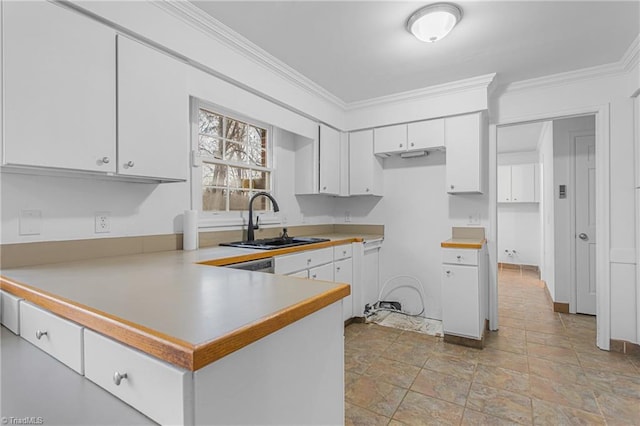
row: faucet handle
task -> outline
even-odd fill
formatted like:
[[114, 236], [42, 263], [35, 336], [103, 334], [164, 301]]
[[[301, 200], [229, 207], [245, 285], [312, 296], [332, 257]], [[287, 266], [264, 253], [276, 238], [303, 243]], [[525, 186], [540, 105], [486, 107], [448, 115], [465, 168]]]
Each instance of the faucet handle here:
[[281, 239], [285, 239], [289, 238], [288, 233], [288, 229], [285, 227], [283, 227], [281, 238]]
[[253, 224], [253, 229], [255, 229], [255, 230], [259, 229], [259, 215], [256, 215], [256, 220], [254, 226]]

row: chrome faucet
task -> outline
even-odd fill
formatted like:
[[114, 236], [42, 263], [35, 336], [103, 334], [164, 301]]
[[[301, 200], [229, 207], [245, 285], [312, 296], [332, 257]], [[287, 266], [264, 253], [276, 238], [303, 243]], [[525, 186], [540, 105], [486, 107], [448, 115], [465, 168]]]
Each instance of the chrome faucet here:
[[274, 212], [279, 212], [279, 207], [276, 201], [273, 196], [266, 192], [258, 192], [251, 197], [249, 201], [249, 214], [247, 236], [247, 241], [255, 241], [254, 230], [258, 229], [258, 225], [254, 226], [253, 219], [253, 201], [259, 196], [264, 196], [270, 199], [273, 205]]

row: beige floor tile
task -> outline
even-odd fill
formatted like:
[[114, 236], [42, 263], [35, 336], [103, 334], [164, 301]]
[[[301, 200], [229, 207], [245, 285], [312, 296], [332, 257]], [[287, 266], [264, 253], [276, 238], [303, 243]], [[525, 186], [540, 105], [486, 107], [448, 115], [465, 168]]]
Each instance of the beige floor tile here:
[[492, 426], [506, 426], [513, 425], [515, 421], [500, 418], [486, 414], [467, 408], [463, 414], [463, 418], [461, 424], [463, 426], [477, 426], [481, 425]]
[[583, 370], [579, 365], [575, 365], [555, 362], [540, 358], [529, 357], [529, 374], [545, 378], [562, 383], [572, 384], [587, 385], [588, 382]]
[[531, 424], [532, 419], [531, 401], [529, 397], [512, 392], [498, 389], [473, 383], [469, 395], [467, 402], [467, 408], [468, 408], [490, 415], [510, 420], [519, 423]]
[[455, 376], [440, 373], [430, 370], [422, 369], [411, 387], [411, 390], [432, 397], [455, 403], [459, 405], [464, 406], [466, 402], [467, 396], [472, 382]]
[[534, 357], [541, 358], [557, 362], [569, 364], [579, 365], [579, 362], [575, 352], [572, 348], [565, 348], [554, 346], [542, 345], [537, 343], [527, 342], [527, 352], [530, 357]]
[[534, 398], [532, 401], [533, 407], [534, 425], [594, 425], [606, 425], [606, 421], [601, 415], [573, 408], [555, 404]]
[[370, 365], [374, 361], [379, 357], [378, 351], [369, 349], [364, 349], [354, 348], [352, 344], [346, 343], [345, 346], [345, 370], [359, 374], [363, 374]]
[[478, 363], [486, 365], [500, 367], [522, 372], [527, 373], [528, 371], [528, 361], [526, 355], [512, 353], [507, 351], [497, 350], [490, 348], [485, 348], [478, 357]]
[[622, 422], [629, 422], [626, 424], [640, 425], [640, 401], [635, 398], [630, 398], [609, 393], [601, 393], [596, 391], [597, 400], [603, 413], [609, 424], [616, 419]]
[[419, 367], [423, 366], [429, 356], [430, 351], [413, 345], [403, 343], [396, 341], [389, 346], [385, 352], [381, 354], [384, 358], [390, 359]]
[[498, 336], [508, 338], [514, 340], [525, 341], [526, 336], [526, 332], [524, 329], [514, 328], [507, 326], [501, 323], [498, 331], [488, 332], [487, 337], [494, 336]]
[[407, 391], [399, 387], [365, 376], [363, 376], [351, 385], [345, 394], [345, 398], [346, 402], [365, 408], [377, 414], [384, 416], [391, 417], [403, 399]]
[[386, 358], [381, 356], [373, 362], [365, 372], [364, 374], [377, 381], [383, 381], [390, 384], [404, 388], [409, 388], [415, 379], [419, 372], [420, 368], [412, 365]]
[[513, 328], [526, 329], [527, 320], [522, 317], [518, 318], [504, 317], [505, 318], [501, 317], [499, 319], [500, 326], [508, 326]]
[[628, 355], [612, 352], [603, 351], [586, 353], [578, 352], [577, 355], [583, 368], [594, 369], [598, 369], [604, 371], [626, 375], [637, 376], [637, 370], [631, 361]]
[[462, 379], [471, 380], [476, 366], [475, 362], [463, 359], [459, 357], [447, 355], [446, 354], [434, 353], [427, 361], [423, 368], [444, 374], [452, 375]]
[[345, 405], [345, 426], [384, 426], [389, 423], [390, 419], [370, 411], [347, 402]]
[[635, 376], [631, 375], [625, 375], [594, 369], [584, 369], [590, 387], [595, 390], [604, 393], [612, 393], [626, 397], [635, 398], [638, 400], [638, 404], [640, 404], [640, 375]]
[[473, 381], [475, 383], [500, 389], [511, 391], [525, 395], [529, 395], [529, 374], [503, 368], [479, 364], [476, 369], [475, 375]]
[[462, 418], [464, 407], [434, 398], [415, 392], [409, 391], [394, 415], [393, 419], [398, 420], [408, 425], [459, 425]]
[[526, 341], [529, 343], [533, 343], [551, 346], [555, 346], [564, 348], [573, 349], [571, 342], [565, 335], [552, 334], [539, 332], [531, 330], [527, 330], [526, 335]]
[[562, 383], [537, 376], [531, 375], [530, 379], [531, 393], [532, 397], [556, 404], [567, 406], [594, 413], [600, 414], [597, 401], [593, 392], [589, 387], [577, 384]]
[[497, 350], [501, 350], [518, 354], [526, 354], [526, 341], [513, 339], [507, 337], [503, 337], [500, 335], [495, 336], [490, 336], [485, 339], [485, 348], [489, 348]]

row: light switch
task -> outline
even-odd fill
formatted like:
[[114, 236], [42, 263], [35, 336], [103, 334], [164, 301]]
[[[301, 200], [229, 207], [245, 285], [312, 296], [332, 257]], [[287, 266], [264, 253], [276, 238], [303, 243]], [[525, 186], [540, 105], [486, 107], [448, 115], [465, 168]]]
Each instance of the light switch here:
[[41, 210], [21, 210], [19, 220], [19, 235], [39, 235], [41, 232], [41, 224], [42, 214]]

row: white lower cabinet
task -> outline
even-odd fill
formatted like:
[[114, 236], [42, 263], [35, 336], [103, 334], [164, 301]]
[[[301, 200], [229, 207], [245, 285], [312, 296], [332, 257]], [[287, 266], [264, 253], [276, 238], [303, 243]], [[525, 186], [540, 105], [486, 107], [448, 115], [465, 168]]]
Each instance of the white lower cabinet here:
[[354, 290], [353, 281], [353, 259], [351, 257], [334, 262], [334, 282], [349, 284], [351, 287], [351, 294], [343, 299], [343, 318], [345, 321], [353, 317], [353, 296]]
[[193, 400], [193, 376], [192, 372], [174, 367], [164, 362], [91, 331], [84, 329], [84, 342], [85, 376], [92, 381], [160, 424], [193, 424], [192, 404]]
[[8, 329], [17, 335], [20, 334], [20, 325], [19, 308], [21, 299], [11, 294], [0, 291], [1, 298], [0, 301], [0, 322]]
[[443, 248], [442, 285], [443, 330], [445, 334], [453, 335], [478, 340], [482, 339], [488, 312], [487, 306], [488, 302], [487, 289], [486, 264], [485, 259], [486, 247], [480, 250], [470, 249], [457, 249]]
[[323, 265], [309, 269], [309, 279], [328, 281], [334, 281], [334, 267], [333, 262]]
[[297, 253], [275, 257], [274, 262], [275, 260], [274, 272], [277, 274], [283, 274], [288, 275], [305, 269], [309, 269], [320, 265], [328, 263], [333, 261], [333, 248], [330, 247], [316, 250], [309, 250]]
[[77, 324], [59, 317], [49, 312], [22, 300], [20, 304], [20, 333], [21, 337], [52, 356], [78, 373], [83, 375], [83, 337], [82, 333], [83, 327]]

